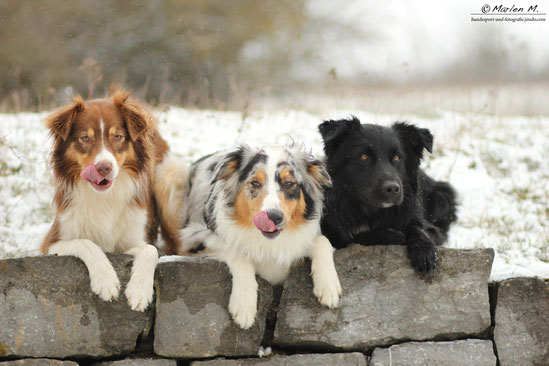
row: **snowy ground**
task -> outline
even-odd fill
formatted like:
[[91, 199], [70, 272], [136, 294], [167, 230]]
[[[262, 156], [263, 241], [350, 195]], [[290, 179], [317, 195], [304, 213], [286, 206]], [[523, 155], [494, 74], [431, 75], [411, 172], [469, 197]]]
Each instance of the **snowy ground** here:
[[[356, 110], [339, 110], [316, 112], [291, 110], [274, 112], [264, 111], [252, 112], [244, 118], [240, 112], [221, 112], [172, 108], [158, 114], [160, 131], [169, 142], [173, 151], [188, 163], [205, 154], [243, 142], [253, 145], [268, 143], [283, 144], [295, 140], [304, 142], [316, 154], [321, 154], [321, 140], [316, 128], [323, 119], [346, 117], [354, 113], [364, 122], [387, 124], [395, 120], [406, 120], [431, 129], [435, 137], [435, 148], [433, 154], [424, 160], [424, 169], [435, 178], [449, 180], [457, 189], [460, 196], [459, 222], [452, 228], [447, 246], [455, 248], [495, 248], [496, 256], [491, 279], [495, 280], [515, 276], [536, 276], [549, 278], [549, 118], [545, 117], [507, 118], [439, 112], [425, 116], [403, 115], [376, 115]], [[38, 254], [37, 248], [53, 219], [53, 211], [50, 206], [53, 193], [47, 159], [50, 143], [42, 122], [44, 114], [18, 114], [14, 115], [0, 115], [0, 258], [5, 258]]]

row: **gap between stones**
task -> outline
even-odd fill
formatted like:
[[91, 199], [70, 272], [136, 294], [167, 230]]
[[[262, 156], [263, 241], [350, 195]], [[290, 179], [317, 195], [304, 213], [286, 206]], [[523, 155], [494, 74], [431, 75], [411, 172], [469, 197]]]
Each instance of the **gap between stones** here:
[[496, 313], [497, 303], [497, 299], [499, 287], [499, 282], [489, 282], [488, 287], [490, 307], [490, 315], [491, 319], [490, 334], [490, 340], [492, 341], [493, 349], [494, 354], [496, 358], [496, 366], [500, 366], [500, 363], [498, 354], [497, 347], [494, 336]]
[[265, 350], [268, 346], [272, 348], [272, 342], [274, 337], [274, 333], [277, 319], [278, 309], [280, 302], [283, 290], [283, 285], [272, 285], [272, 292], [273, 296], [272, 298], [272, 302], [267, 313], [266, 322], [264, 333], [261, 343], [261, 345]]

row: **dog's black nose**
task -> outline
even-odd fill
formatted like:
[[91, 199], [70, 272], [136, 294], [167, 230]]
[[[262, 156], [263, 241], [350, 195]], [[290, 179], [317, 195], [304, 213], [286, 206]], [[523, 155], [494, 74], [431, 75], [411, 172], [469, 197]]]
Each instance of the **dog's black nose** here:
[[399, 186], [398, 182], [392, 181], [388, 181], [390, 182], [385, 182], [382, 187], [382, 190], [385, 194], [390, 195], [398, 194], [400, 190], [400, 184]]
[[269, 219], [273, 221], [275, 225], [280, 225], [278, 224], [282, 223], [284, 216], [282, 211], [277, 209], [270, 209], [266, 211], [266, 213]]

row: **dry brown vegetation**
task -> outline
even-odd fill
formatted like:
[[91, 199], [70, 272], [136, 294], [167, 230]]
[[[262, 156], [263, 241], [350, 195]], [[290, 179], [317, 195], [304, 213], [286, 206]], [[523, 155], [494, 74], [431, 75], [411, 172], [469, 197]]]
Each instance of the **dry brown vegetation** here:
[[[112, 83], [122, 84], [153, 104], [161, 103], [211, 105], [214, 101], [227, 102], [238, 89], [242, 94], [248, 86], [240, 75], [244, 70], [248, 75], [261, 72], [252, 65], [244, 65], [239, 59], [242, 48], [250, 39], [277, 37], [282, 33], [298, 33], [305, 21], [303, 0], [256, 1], [252, 0], [217, 1], [211, 0], [162, 0], [142, 3], [128, 0], [119, 1], [49, 0], [45, 1], [0, 1], [0, 32], [2, 39], [0, 50], [0, 94], [3, 108], [17, 111], [29, 109], [47, 109], [75, 93], [98, 96], [105, 94]], [[281, 70], [288, 61], [282, 51], [273, 61]], [[270, 77], [277, 70], [270, 68]]]

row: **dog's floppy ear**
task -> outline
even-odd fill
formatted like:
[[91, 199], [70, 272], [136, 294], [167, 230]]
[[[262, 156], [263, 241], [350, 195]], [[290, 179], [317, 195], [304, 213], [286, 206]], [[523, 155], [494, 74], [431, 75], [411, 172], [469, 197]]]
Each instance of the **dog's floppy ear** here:
[[423, 150], [426, 149], [430, 152], [432, 152], [433, 137], [431, 133], [428, 129], [419, 128], [411, 124], [401, 122], [397, 122], [392, 125], [393, 130], [396, 132], [406, 151], [406, 168], [412, 192], [417, 193], [418, 187], [418, 173], [421, 160], [423, 156]]
[[349, 119], [333, 120], [328, 120], [322, 123], [318, 127], [319, 131], [324, 141], [324, 150], [327, 155], [329, 150], [335, 149], [343, 140], [343, 138], [356, 131], [360, 128], [361, 124], [357, 117], [353, 116]]
[[139, 103], [132, 99], [130, 99], [130, 93], [123, 90], [118, 90], [113, 96], [113, 104], [120, 112], [126, 124], [131, 140], [136, 141], [143, 133], [147, 131], [154, 122], [152, 117]]
[[307, 171], [313, 178], [318, 185], [323, 188], [328, 188], [332, 186], [331, 178], [327, 171], [324, 163], [317, 159], [311, 156], [306, 163]]
[[59, 108], [46, 118], [46, 127], [50, 130], [50, 134], [55, 138], [60, 138], [64, 141], [66, 141], [70, 133], [71, 128], [77, 114], [85, 109], [83, 98], [77, 95], [74, 99], [72, 104]]
[[215, 169], [214, 178], [212, 184], [220, 180], [225, 180], [229, 178], [236, 172], [240, 169], [245, 151], [249, 149], [248, 147], [243, 145], [239, 147], [235, 150], [227, 154], [217, 165]]
[[423, 157], [423, 149], [425, 149], [431, 153], [433, 145], [433, 136], [428, 129], [420, 128], [416, 127], [415, 125], [402, 122], [397, 122], [392, 125], [392, 127], [396, 132], [399, 136], [402, 142], [413, 151], [416, 156], [420, 159]]

